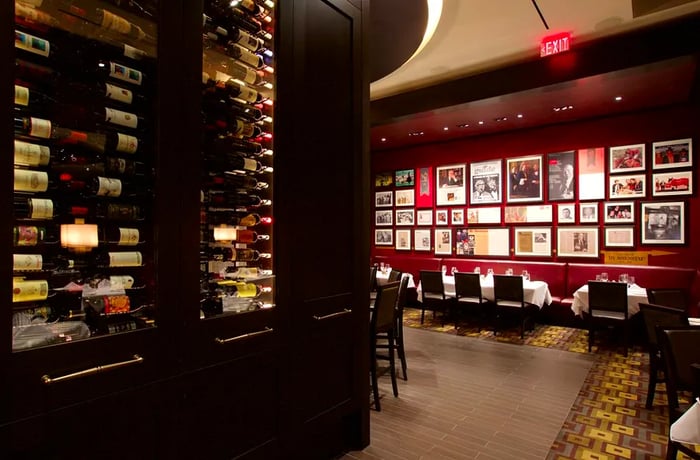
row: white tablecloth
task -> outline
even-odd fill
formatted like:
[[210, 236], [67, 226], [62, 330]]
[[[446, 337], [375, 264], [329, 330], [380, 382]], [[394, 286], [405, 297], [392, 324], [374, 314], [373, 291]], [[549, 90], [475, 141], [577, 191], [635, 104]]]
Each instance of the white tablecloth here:
[[670, 426], [670, 438], [674, 441], [689, 444], [700, 444], [700, 407], [697, 401], [677, 420]]
[[[640, 311], [639, 303], [647, 303], [648, 301], [646, 293], [646, 289], [634, 284], [628, 287], [628, 314], [630, 317]], [[582, 316], [582, 312], [588, 312], [589, 308], [588, 303], [588, 284], [584, 285], [574, 292], [574, 299], [571, 307], [575, 315]]]
[[[533, 281], [523, 280], [524, 298], [526, 302], [534, 304], [541, 308], [546, 304], [550, 304], [552, 300], [551, 294], [548, 288], [548, 284], [543, 281]], [[495, 301], [493, 277], [488, 275], [480, 275], [480, 281], [483, 297], [491, 301]], [[444, 274], [443, 279], [444, 288], [447, 295], [455, 296], [455, 280], [454, 276]], [[420, 282], [417, 288], [418, 297], [419, 301], [421, 297], [421, 287]]]
[[[385, 273], [378, 270], [376, 276], [377, 281], [377, 285], [381, 286], [385, 285], [388, 281], [389, 273], [390, 275], [391, 269]], [[412, 274], [407, 272], [402, 272], [402, 278], [407, 277], [408, 281], [407, 288], [415, 288], [415, 283]]]

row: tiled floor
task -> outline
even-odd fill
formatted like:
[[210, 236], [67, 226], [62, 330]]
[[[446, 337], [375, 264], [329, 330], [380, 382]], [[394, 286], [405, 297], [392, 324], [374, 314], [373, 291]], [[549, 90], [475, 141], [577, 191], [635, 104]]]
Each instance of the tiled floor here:
[[392, 397], [389, 376], [382, 377], [380, 381], [382, 412], [371, 411], [371, 444], [362, 451], [348, 452], [342, 459], [426, 459], [532, 460], [545, 458], [565, 419], [594, 360], [592, 356], [544, 348], [489, 342], [405, 327], [408, 368], [408, 381], [399, 380], [399, 398]]

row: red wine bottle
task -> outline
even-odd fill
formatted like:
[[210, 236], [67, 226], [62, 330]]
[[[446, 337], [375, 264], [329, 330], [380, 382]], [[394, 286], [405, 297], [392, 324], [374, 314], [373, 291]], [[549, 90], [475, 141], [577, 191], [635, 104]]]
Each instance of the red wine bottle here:
[[237, 152], [245, 154], [251, 154], [257, 157], [263, 154], [263, 148], [261, 144], [247, 140], [231, 136], [222, 135], [210, 140], [206, 148], [207, 151], [216, 155]]
[[205, 201], [209, 206], [220, 207], [256, 207], [270, 204], [270, 200], [262, 199], [259, 196], [246, 193], [214, 190], [211, 190], [205, 193]]
[[19, 166], [40, 167], [48, 165], [51, 159], [51, 152], [50, 147], [39, 144], [27, 142], [15, 139], [14, 142], [14, 164]]
[[246, 248], [216, 247], [209, 247], [205, 252], [206, 256], [213, 260], [220, 261], [255, 261], [261, 258], [267, 258], [271, 256], [266, 253], [261, 253], [256, 250]]
[[79, 205], [72, 205], [61, 202], [54, 202], [52, 199], [16, 197], [14, 200], [14, 214], [16, 218], [43, 220], [49, 220], [59, 216], [84, 217], [88, 216], [90, 211], [88, 207]]
[[59, 78], [60, 74], [52, 68], [47, 66], [38, 64], [22, 59], [15, 59], [14, 75], [18, 79], [49, 87], [55, 85]]
[[216, 227], [212, 229], [211, 240], [214, 241], [221, 241], [243, 243], [253, 243], [257, 241], [268, 240], [270, 235], [259, 234], [255, 231], [244, 229], [237, 229], [229, 227]]
[[140, 221], [144, 220], [144, 213], [142, 207], [138, 205], [115, 203], [98, 203], [95, 208], [95, 217], [99, 219], [106, 219], [110, 221]]
[[[231, 98], [235, 98], [250, 103], [258, 103], [264, 100], [263, 96], [259, 92], [252, 88], [245, 86], [233, 79], [225, 81], [218, 81], [211, 79], [207, 73], [203, 72], [202, 78], [204, 85], [203, 96], [208, 96], [212, 95], [220, 99]], [[259, 117], [263, 116], [260, 113]]]
[[207, 155], [207, 164], [211, 170], [216, 172], [227, 171], [242, 171], [259, 172], [263, 170], [264, 168], [260, 162], [234, 153], [224, 153], [224, 154]]
[[210, 41], [220, 45], [226, 46], [230, 42], [237, 43], [254, 52], [261, 48], [264, 44], [263, 40], [237, 27], [233, 26], [223, 27], [214, 23], [212, 18], [204, 14], [203, 17], [203, 28], [205, 33], [205, 37]]
[[251, 17], [243, 11], [231, 7], [229, 2], [213, 0], [205, 4], [205, 11], [209, 15], [218, 19], [223, 23], [227, 22], [245, 30], [252, 34], [256, 35], [262, 32], [262, 24], [257, 20]]
[[19, 225], [13, 227], [13, 245], [17, 247], [22, 247], [26, 246], [31, 247], [47, 244], [54, 244], [59, 242], [59, 236], [54, 227], [32, 226]]
[[263, 190], [268, 188], [269, 184], [259, 181], [255, 178], [249, 175], [245, 175], [229, 173], [223, 172], [225, 173], [213, 173], [209, 174], [205, 181], [205, 187], [212, 189], [216, 189], [235, 188], [249, 190]]
[[259, 214], [255, 213], [240, 212], [228, 210], [212, 211], [204, 214], [204, 222], [214, 225], [225, 225], [251, 227], [256, 226], [262, 223], [270, 223], [270, 219], [262, 217]]

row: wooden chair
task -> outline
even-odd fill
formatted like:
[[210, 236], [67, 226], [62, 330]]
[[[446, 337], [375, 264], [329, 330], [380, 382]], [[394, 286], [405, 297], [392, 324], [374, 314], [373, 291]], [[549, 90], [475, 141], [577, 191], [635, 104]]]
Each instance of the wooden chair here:
[[[391, 376], [393, 393], [396, 398], [398, 394], [394, 354], [395, 346], [396, 307], [400, 282], [393, 282], [379, 287], [376, 300], [371, 314], [370, 325], [370, 374], [374, 400], [375, 410], [381, 411], [379, 398], [378, 377], [388, 370]], [[387, 355], [381, 355], [377, 353], [379, 339], [386, 339], [386, 345]], [[380, 359], [389, 361], [388, 368], [379, 368], [378, 363]]]
[[402, 271], [395, 269], [394, 270], [393, 267], [388, 276], [388, 282], [391, 282], [400, 281], [402, 277]]
[[686, 293], [683, 289], [673, 288], [667, 288], [659, 289], [647, 288], [647, 296], [649, 303], [659, 305], [678, 308], [680, 309], [687, 310], [688, 304], [688, 297]]
[[682, 391], [695, 393], [697, 387], [691, 366], [695, 363], [700, 363], [700, 327], [696, 326], [674, 327], [668, 327], [658, 326], [657, 331], [658, 344], [665, 364], [666, 388], [670, 423], [674, 422], [683, 411], [680, 407], [678, 393]]
[[[676, 460], [679, 450], [692, 459], [700, 460], [700, 454], [696, 451], [694, 447], [700, 445], [700, 404], [696, 402], [669, 426], [669, 435], [666, 460]], [[695, 363], [691, 365], [691, 371], [695, 385], [694, 394], [700, 393], [700, 364]]]
[[517, 313], [520, 325], [520, 333], [521, 339], [524, 338], [525, 323], [537, 309], [535, 305], [525, 302], [524, 297], [523, 279], [521, 276], [507, 275], [493, 275], [494, 283], [494, 301], [497, 311], [498, 317], [502, 313]]
[[628, 351], [629, 333], [629, 317], [627, 301], [627, 283], [588, 281], [588, 299], [589, 309], [588, 314], [589, 330], [588, 351], [591, 352], [594, 339], [594, 333], [597, 325], [603, 325], [608, 326], [613, 325], [623, 326], [624, 355], [627, 356]]
[[[647, 393], [646, 406], [647, 410], [652, 408], [657, 384], [665, 382], [665, 365], [660, 352], [656, 330], [657, 326], [668, 327], [675, 327], [688, 326], [688, 321], [686, 312], [680, 309], [646, 303], [640, 303], [640, 312], [644, 322], [648, 343], [649, 363], [649, 379]], [[659, 372], [664, 373], [664, 378], [660, 379], [658, 377]]]
[[[466, 273], [458, 272], [454, 274], [455, 280], [455, 284], [456, 304], [459, 310], [463, 308], [476, 310], [478, 331], [481, 330], [482, 319], [485, 313], [484, 307], [487, 302], [482, 295], [480, 280], [480, 275], [475, 273]], [[457, 320], [455, 317], [455, 327], [458, 327]]]
[[[434, 318], [437, 310], [448, 311], [451, 304], [455, 299], [453, 296], [445, 294], [444, 285], [441, 271], [432, 271], [420, 270], [421, 296], [421, 325], [424, 321], [425, 310], [429, 309], [433, 311]], [[444, 313], [443, 315], [443, 323], [444, 321]]]

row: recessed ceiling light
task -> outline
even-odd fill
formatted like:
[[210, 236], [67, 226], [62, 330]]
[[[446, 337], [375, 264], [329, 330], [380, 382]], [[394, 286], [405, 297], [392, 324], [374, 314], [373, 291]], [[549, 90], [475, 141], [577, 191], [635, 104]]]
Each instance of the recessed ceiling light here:
[[424, 135], [424, 132], [422, 131], [415, 131], [417, 132], [412, 132], [407, 135], [411, 136], [420, 136]]
[[479, 125], [483, 125], [484, 123], [484, 121], [479, 121], [478, 123]]
[[381, 142], [386, 142], [387, 139], [384, 137], [382, 137], [381, 140]]
[[464, 128], [469, 127], [469, 124], [465, 123], [464, 124], [460, 124], [456, 126], [459, 128]]
[[450, 128], [446, 126], [443, 128], [444, 131], [448, 131], [449, 129]]
[[499, 122], [503, 121], [507, 121], [507, 117], [503, 116], [505, 117], [499, 117], [494, 119], [494, 121]]
[[523, 114], [517, 114], [517, 118], [523, 118]]
[[616, 101], [621, 101], [623, 99], [622, 96], [617, 96], [613, 99]]

